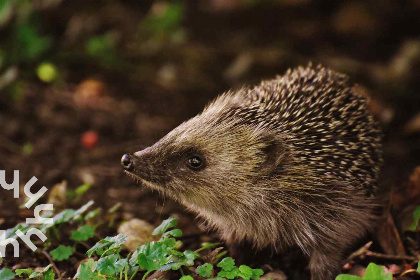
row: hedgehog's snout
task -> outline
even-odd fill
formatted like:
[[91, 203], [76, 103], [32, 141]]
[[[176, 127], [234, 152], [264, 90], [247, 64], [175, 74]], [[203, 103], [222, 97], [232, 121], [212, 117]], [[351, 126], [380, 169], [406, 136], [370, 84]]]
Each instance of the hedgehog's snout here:
[[157, 184], [162, 185], [166, 183], [171, 179], [164, 164], [162, 164], [162, 160], [157, 157], [155, 152], [149, 147], [143, 150], [133, 153], [128, 153], [123, 155], [121, 159], [121, 163], [124, 170], [134, 175], [139, 179]]
[[134, 167], [133, 161], [131, 155], [129, 154], [124, 154], [121, 159], [121, 164], [124, 169], [124, 170], [128, 171], [132, 171]]

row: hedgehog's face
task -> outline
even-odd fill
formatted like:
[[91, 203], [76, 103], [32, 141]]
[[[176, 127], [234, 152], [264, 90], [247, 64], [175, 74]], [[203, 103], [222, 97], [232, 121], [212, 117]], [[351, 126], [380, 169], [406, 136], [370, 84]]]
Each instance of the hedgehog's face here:
[[211, 123], [203, 123], [202, 118], [199, 116], [179, 126], [154, 145], [144, 150], [123, 156], [122, 163], [127, 173], [140, 181], [148, 187], [164, 193], [189, 205], [207, 209], [222, 207], [226, 207], [226, 203], [243, 203], [251, 197], [259, 195], [257, 186], [279, 166], [285, 154], [282, 142], [275, 136], [263, 129], [248, 126], [215, 122]]

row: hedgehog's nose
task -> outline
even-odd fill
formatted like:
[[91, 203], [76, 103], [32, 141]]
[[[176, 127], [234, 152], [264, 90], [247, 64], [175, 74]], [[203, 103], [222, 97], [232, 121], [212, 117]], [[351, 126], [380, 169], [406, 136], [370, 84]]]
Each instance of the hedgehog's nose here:
[[132, 171], [133, 168], [133, 164], [129, 154], [124, 154], [121, 159], [121, 163], [123, 167], [126, 171]]

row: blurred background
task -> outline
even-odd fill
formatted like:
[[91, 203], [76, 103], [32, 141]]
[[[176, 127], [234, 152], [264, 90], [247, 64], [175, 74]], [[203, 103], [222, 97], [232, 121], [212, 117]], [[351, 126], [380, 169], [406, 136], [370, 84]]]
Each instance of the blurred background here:
[[[66, 179], [69, 189], [86, 183], [92, 186], [85, 196], [109, 207], [120, 201], [126, 218], [139, 217], [156, 224], [168, 215], [178, 215], [181, 227], [191, 224], [192, 217], [174, 202], [160, 198], [138, 186], [123, 174], [120, 165], [121, 155], [149, 146], [183, 121], [201, 111], [205, 104], [224, 91], [257, 83], [261, 80], [283, 74], [288, 68], [307, 64], [311, 61], [350, 75], [372, 99], [370, 108], [380, 121], [385, 131], [385, 181], [394, 188], [393, 197], [397, 226], [403, 229], [405, 221], [397, 216], [420, 204], [420, 183], [408, 193], [405, 187], [414, 168], [420, 164], [420, 0], [386, 0], [336, 1], [306, 0], [200, 0], [181, 1], [121, 0], [86, 1], [80, 0], [0, 0], [0, 167], [10, 179], [14, 170], [20, 170], [21, 185], [34, 176], [49, 189]], [[24, 210], [18, 210], [19, 203], [0, 189], [0, 228], [12, 227], [25, 216]], [[202, 229], [189, 226], [187, 232], [201, 235]], [[412, 207], [407, 210], [407, 196]]]

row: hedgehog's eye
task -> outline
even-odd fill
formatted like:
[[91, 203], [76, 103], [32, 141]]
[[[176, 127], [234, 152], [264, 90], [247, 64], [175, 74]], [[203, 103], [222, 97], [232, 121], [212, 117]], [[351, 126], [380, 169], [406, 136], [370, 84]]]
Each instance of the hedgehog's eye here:
[[203, 169], [204, 165], [204, 163], [203, 159], [198, 156], [193, 156], [188, 159], [188, 165], [190, 169], [195, 170], [199, 170]]

